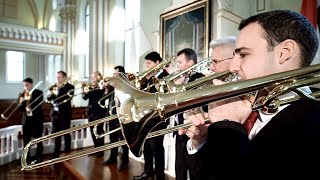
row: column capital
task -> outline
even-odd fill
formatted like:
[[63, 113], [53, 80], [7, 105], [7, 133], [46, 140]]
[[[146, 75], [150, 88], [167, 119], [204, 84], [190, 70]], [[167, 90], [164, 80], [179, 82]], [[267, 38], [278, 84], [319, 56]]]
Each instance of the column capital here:
[[62, 6], [59, 12], [59, 15], [62, 21], [70, 21], [74, 22], [76, 18], [76, 7], [77, 6], [68, 4], [66, 5], [63, 7]]

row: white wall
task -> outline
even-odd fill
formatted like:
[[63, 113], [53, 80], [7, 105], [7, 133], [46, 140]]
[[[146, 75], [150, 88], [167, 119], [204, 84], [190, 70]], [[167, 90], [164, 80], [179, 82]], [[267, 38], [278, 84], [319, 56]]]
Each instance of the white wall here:
[[144, 56], [148, 53], [152, 51], [156, 51], [159, 52], [159, 46], [160, 42], [159, 38], [160, 28], [160, 14], [164, 13], [166, 9], [173, 5], [173, 1], [171, 0], [141, 0], [140, 18], [141, 26], [141, 27], [145, 34], [148, 41], [149, 45], [153, 49], [151, 49], [140, 56], [140, 71], [145, 70], [144, 61]]
[[108, 55], [107, 64], [105, 72], [105, 76], [112, 76], [113, 74], [113, 68], [118, 65], [124, 65], [124, 55], [125, 51], [124, 47], [125, 31], [125, 4], [124, 0], [110, 0], [109, 3], [109, 15], [110, 15], [109, 19], [109, 23], [108, 25], [109, 29], [108, 38], [108, 42], [103, 42], [108, 45]]

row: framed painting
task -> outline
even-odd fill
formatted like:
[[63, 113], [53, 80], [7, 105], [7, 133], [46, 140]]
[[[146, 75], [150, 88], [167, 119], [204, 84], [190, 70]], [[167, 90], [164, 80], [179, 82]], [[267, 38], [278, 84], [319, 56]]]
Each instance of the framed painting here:
[[198, 57], [198, 61], [204, 58], [208, 57], [208, 48], [210, 27], [209, 26], [209, 0], [199, 0], [201, 1], [196, 1], [174, 10], [164, 13], [160, 15], [160, 53], [163, 59], [166, 59], [170, 57], [175, 56], [181, 50], [185, 48], [191, 48], [197, 53]]

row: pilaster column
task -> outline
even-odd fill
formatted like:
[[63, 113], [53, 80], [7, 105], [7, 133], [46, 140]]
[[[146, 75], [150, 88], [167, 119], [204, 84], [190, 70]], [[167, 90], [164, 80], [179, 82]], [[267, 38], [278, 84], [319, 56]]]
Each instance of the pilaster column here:
[[99, 71], [104, 74], [104, 69], [106, 68], [108, 59], [108, 49], [107, 51], [108, 43], [108, 12], [109, 14], [108, 3], [110, 2], [103, 0], [92, 0], [90, 5], [90, 26], [89, 47], [90, 67], [90, 73], [98, 70]]
[[122, 38], [124, 38], [124, 28], [120, 25], [125, 22], [124, 15], [122, 18], [122, 11], [124, 12], [124, 0], [90, 0], [90, 29], [89, 46], [90, 68], [90, 72], [96, 71], [100, 71], [104, 76], [109, 76], [113, 74], [113, 69], [115, 65], [123, 65], [124, 61], [124, 40], [120, 40], [119, 39], [119, 33]]
[[60, 9], [60, 11], [59, 15], [62, 21], [62, 24], [63, 32], [67, 34], [66, 40], [66, 44], [65, 48], [63, 52], [63, 65], [64, 69], [68, 75], [76, 76], [74, 69], [75, 67], [75, 26], [76, 12], [76, 8], [75, 1], [73, 0], [69, 0], [68, 2], [67, 0], [65, 6]]

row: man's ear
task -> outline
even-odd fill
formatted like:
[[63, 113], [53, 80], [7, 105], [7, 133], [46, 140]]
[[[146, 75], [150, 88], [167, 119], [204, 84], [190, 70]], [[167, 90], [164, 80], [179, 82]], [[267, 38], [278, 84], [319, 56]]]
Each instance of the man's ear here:
[[194, 61], [191, 59], [188, 61], [186, 62], [188, 63], [190, 67], [194, 65]]
[[278, 54], [279, 64], [282, 64], [288, 60], [290, 60], [294, 55], [295, 57], [298, 49], [298, 46], [296, 42], [294, 40], [288, 39], [279, 44], [279, 49]]

